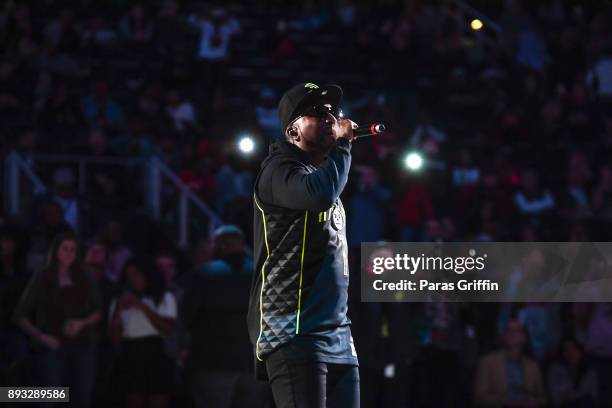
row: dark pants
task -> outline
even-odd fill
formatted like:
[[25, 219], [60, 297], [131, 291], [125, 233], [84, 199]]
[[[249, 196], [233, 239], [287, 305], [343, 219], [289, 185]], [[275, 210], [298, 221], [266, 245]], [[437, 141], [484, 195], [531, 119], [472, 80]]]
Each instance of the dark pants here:
[[[82, 408], [86, 408], [90, 406], [96, 366], [96, 349], [93, 345], [85, 344], [64, 344], [58, 351], [44, 350], [39, 351], [36, 356], [35, 373], [38, 386], [57, 387], [70, 387], [70, 404], [67, 406]], [[44, 407], [51, 406], [49, 403], [43, 403]]]
[[609, 380], [612, 376], [612, 358], [608, 357], [596, 357], [592, 359], [592, 365], [597, 373], [599, 386], [598, 389], [598, 398], [599, 406], [612, 406], [612, 385]]
[[282, 347], [266, 358], [266, 367], [272, 391], [277, 408], [359, 408], [360, 404], [359, 379], [358, 367], [350, 365], [323, 363], [314, 361], [303, 361], [291, 359], [290, 350], [286, 347]]
[[216, 370], [218, 371], [198, 371], [192, 374], [191, 378], [195, 408], [207, 408], [211, 407], [222, 408], [238, 408], [245, 407], [260, 408], [267, 407], [270, 400], [269, 394], [269, 390], [265, 382], [255, 380], [252, 373], [245, 371]]

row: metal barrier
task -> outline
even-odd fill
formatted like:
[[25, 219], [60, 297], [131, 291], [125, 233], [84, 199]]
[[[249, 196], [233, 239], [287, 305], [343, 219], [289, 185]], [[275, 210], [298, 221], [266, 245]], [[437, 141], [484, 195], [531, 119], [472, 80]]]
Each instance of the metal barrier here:
[[[183, 248], [187, 247], [190, 241], [190, 220], [195, 214], [190, 211], [194, 209], [205, 216], [208, 222], [208, 230], [206, 235], [210, 237], [214, 229], [223, 223], [221, 219], [184, 183], [173, 172], [160, 158], [152, 157], [147, 159], [135, 157], [92, 157], [73, 155], [59, 155], [37, 154], [32, 157], [35, 163], [66, 164], [76, 166], [78, 191], [82, 193], [86, 193], [88, 165], [101, 165], [131, 167], [141, 167], [143, 171], [144, 195], [144, 204], [152, 219], [163, 222], [162, 194], [164, 182], [168, 180], [178, 192], [178, 198], [170, 211], [176, 209], [178, 213], [176, 237], [178, 245]], [[11, 151], [5, 160], [6, 172], [5, 192], [7, 199], [7, 213], [13, 217], [21, 211], [20, 192], [21, 174], [25, 175], [32, 185], [34, 194], [41, 194], [47, 191], [46, 186], [34, 172], [31, 166], [15, 151]]]
[[156, 157], [152, 157], [149, 161], [148, 165], [149, 173], [149, 181], [147, 184], [149, 188], [147, 201], [150, 205], [150, 211], [153, 218], [159, 220], [162, 214], [161, 196], [162, 188], [162, 177], [165, 177], [173, 183], [180, 193], [178, 203], [179, 218], [178, 221], [178, 242], [180, 246], [184, 247], [188, 245], [189, 241], [189, 221], [190, 217], [189, 204], [191, 204], [197, 209], [208, 217], [209, 221], [209, 236], [212, 235], [212, 231], [223, 223], [221, 219], [187, 186], [183, 183], [163, 161]]
[[20, 193], [21, 179], [21, 173], [32, 183], [34, 195], [44, 194], [47, 190], [44, 184], [34, 173], [27, 162], [15, 151], [11, 151], [5, 158], [5, 195], [7, 202], [5, 203], [7, 213], [11, 216], [15, 216], [19, 213], [21, 192]]

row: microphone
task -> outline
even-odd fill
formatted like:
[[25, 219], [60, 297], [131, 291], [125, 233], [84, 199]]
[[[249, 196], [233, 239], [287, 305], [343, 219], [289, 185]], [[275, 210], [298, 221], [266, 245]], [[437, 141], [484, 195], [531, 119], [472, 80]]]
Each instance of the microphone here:
[[371, 136], [382, 133], [384, 132], [386, 128], [385, 125], [378, 123], [374, 123], [369, 125], [364, 126], [360, 126], [353, 130], [354, 136], [356, 138]]

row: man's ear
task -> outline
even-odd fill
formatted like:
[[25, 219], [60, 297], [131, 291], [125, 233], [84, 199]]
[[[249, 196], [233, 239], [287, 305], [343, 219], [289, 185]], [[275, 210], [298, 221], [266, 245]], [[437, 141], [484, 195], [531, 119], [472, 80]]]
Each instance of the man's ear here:
[[291, 141], [299, 142], [300, 140], [299, 132], [298, 132], [297, 128], [292, 126], [292, 127], [287, 130], [286, 134], [287, 138]]

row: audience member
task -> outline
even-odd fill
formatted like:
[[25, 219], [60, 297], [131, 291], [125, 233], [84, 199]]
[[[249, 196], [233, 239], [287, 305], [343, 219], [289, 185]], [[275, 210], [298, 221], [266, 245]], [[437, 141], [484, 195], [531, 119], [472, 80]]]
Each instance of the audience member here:
[[246, 253], [244, 248], [245, 242], [244, 234], [241, 229], [234, 225], [222, 225], [216, 229], [213, 235], [214, 240], [213, 253], [213, 259], [202, 266], [201, 272], [208, 275], [219, 275], [236, 274], [249, 275], [253, 274], [255, 266], [251, 257]]
[[598, 380], [596, 372], [590, 367], [581, 344], [577, 340], [570, 338], [566, 338], [561, 343], [559, 356], [556, 362], [552, 363], [548, 370], [547, 381], [549, 394], [554, 407], [597, 407]]
[[125, 263], [121, 276], [123, 293], [112, 301], [109, 312], [110, 320], [110, 335], [113, 342], [120, 345], [120, 350], [116, 360], [115, 375], [115, 389], [121, 390], [126, 407], [166, 407], [174, 388], [172, 364], [164, 349], [164, 338], [171, 333], [177, 317], [177, 304], [174, 295], [164, 288], [163, 279], [152, 264], [136, 260], [131, 260]]
[[106, 274], [109, 279], [115, 282], [120, 281], [120, 273], [123, 269], [125, 264], [132, 256], [132, 252], [128, 246], [123, 242], [123, 225], [117, 220], [110, 220], [105, 225], [100, 234], [100, 238], [109, 251], [108, 259], [108, 267]]
[[492, 353], [481, 358], [476, 372], [474, 402], [478, 406], [502, 406], [525, 407], [544, 406], [546, 402], [544, 383], [538, 363], [526, 356], [524, 352], [526, 337], [525, 329], [518, 320], [510, 320], [506, 328], [503, 338], [504, 345], [502, 350]]
[[53, 189], [51, 193], [51, 200], [60, 206], [63, 212], [63, 219], [75, 232], [81, 236], [86, 236], [90, 233], [89, 216], [89, 212], [90, 208], [87, 200], [77, 194], [76, 187], [76, 180], [73, 171], [67, 167], [63, 167], [56, 170], [53, 175]]
[[[252, 184], [259, 160], [235, 154], [232, 135], [249, 129], [272, 141], [279, 137], [274, 96], [293, 73], [317, 83], [332, 82], [340, 71], [346, 95], [344, 113], [365, 123], [384, 122], [388, 132], [353, 144], [353, 169], [368, 167], [362, 177], [354, 177], [343, 198], [347, 211], [354, 279], [359, 265], [357, 244], [368, 240], [441, 241], [606, 241], [612, 216], [612, 169], [607, 162], [612, 150], [609, 9], [583, 1], [579, 6], [557, 0], [533, 7], [520, 0], [475, 7], [487, 17], [483, 31], [464, 30], [468, 15], [455, 4], [339, 1], [331, 5], [309, 0], [303, 4], [227, 3], [219, 7], [164, 0], [155, 8], [144, 2], [85, 8], [66, 4], [53, 9], [48, 2], [7, 2], [0, 10], [0, 115], [6, 135], [0, 141], [4, 155], [14, 148], [49, 190], [31, 210], [29, 184], [20, 183], [19, 214], [28, 220], [31, 244], [25, 261], [15, 254], [14, 235], [1, 233], [0, 312], [0, 374], [27, 386], [39, 379], [25, 376], [28, 359], [51, 361], [41, 373], [78, 361], [72, 343], [97, 345], [97, 378], [94, 397], [99, 407], [119, 405], [127, 395], [113, 395], [114, 381], [129, 372], [130, 404], [188, 405], [170, 377], [189, 376], [191, 392], [200, 406], [217, 397], [237, 406], [265, 404], [264, 392], [249, 378], [251, 348], [244, 340], [241, 296], [226, 296], [246, 290], [253, 275], [248, 248], [252, 225]], [[421, 338], [433, 337], [414, 362], [397, 351], [406, 339], [401, 322], [409, 317], [376, 307], [356, 310], [367, 318], [354, 320], [355, 331], [366, 332], [361, 352], [364, 404], [405, 406], [409, 395], [426, 404], [468, 405], [474, 342], [469, 335], [471, 315], [430, 304]], [[111, 375], [117, 349], [108, 343], [109, 300], [118, 296], [120, 272], [133, 252], [165, 247], [159, 242], [175, 223], [176, 189], [162, 182], [162, 218], [141, 229], [144, 207], [140, 160], [157, 156], [222, 219], [225, 226], [211, 239], [190, 206], [189, 272], [176, 276], [176, 258], [161, 254], [160, 285], [187, 306], [178, 314], [169, 335], [135, 307], [126, 307], [125, 333], [117, 378]], [[524, 323], [530, 352], [545, 365], [563, 334], [572, 336], [585, 345], [586, 357], [570, 346], [561, 373], [545, 370], [578, 390], [585, 379], [582, 360], [601, 378], [610, 377], [608, 304], [570, 305], [568, 311], [553, 304], [507, 304], [487, 324], [505, 326], [513, 317]], [[83, 266], [74, 266], [92, 279], [102, 306], [100, 341], [89, 343], [100, 331], [90, 325], [77, 339], [45, 329], [43, 316], [59, 318], [57, 293], [71, 292], [47, 276], [46, 256], [56, 235], [72, 231], [89, 243]], [[532, 364], [523, 356], [520, 361], [483, 358], [492, 369], [486, 381], [499, 385], [507, 398], [524, 395], [535, 406], [541, 402]], [[24, 332], [5, 320], [15, 309], [30, 269], [57, 308], [38, 307], [28, 318], [45, 336], [35, 335], [32, 354], [24, 356]], [[534, 250], [523, 273], [538, 280], [540, 295], [550, 289], [551, 260]], [[403, 146], [421, 151], [425, 165], [416, 173], [401, 168]], [[157, 290], [142, 294], [152, 310], [169, 309]], [[611, 393], [606, 381], [599, 381], [596, 405], [609, 406]], [[162, 349], [164, 344], [177, 364], [162, 358], [144, 362], [143, 354]], [[72, 158], [48, 165], [48, 154], [80, 154], [86, 161], [81, 166]], [[484, 352], [494, 341], [494, 328], [485, 334], [480, 324], [475, 330]], [[97, 159], [126, 154], [128, 165], [103, 166]], [[495, 315], [488, 305], [474, 305], [474, 315]], [[457, 371], [464, 373], [452, 388], [443, 375]], [[135, 370], [153, 363], [150, 378]], [[62, 345], [56, 352], [40, 342], [52, 344], [51, 336]], [[220, 348], [231, 350], [231, 365], [223, 353], [209, 354]], [[501, 35], [489, 35], [494, 21], [502, 28]], [[155, 281], [154, 266], [140, 271]], [[125, 352], [142, 346], [135, 361]], [[337, 62], [360, 56], [345, 67]], [[254, 154], [266, 152], [265, 142]], [[145, 261], [160, 261], [154, 254]]]
[[56, 236], [50, 247], [45, 268], [35, 273], [28, 284], [14, 313], [15, 321], [32, 340], [35, 353], [34, 373], [38, 386], [71, 386], [70, 400], [75, 406], [84, 407], [90, 406], [93, 383], [95, 376], [97, 332], [96, 327], [101, 317], [96, 284], [85, 271], [79, 256], [79, 242], [75, 235], [67, 233]]

